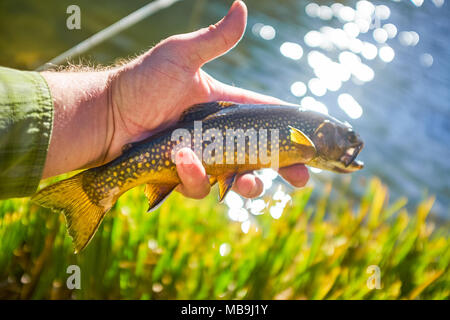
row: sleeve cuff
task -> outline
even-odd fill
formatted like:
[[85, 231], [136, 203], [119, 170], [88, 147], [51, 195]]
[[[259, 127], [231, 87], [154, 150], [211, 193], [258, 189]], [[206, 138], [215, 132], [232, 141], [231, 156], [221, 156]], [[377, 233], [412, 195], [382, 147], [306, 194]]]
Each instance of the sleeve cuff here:
[[35, 192], [41, 179], [46, 159], [53, 123], [53, 103], [49, 88], [43, 77], [38, 72], [21, 71], [0, 67], [0, 198], [22, 197], [30, 195]]

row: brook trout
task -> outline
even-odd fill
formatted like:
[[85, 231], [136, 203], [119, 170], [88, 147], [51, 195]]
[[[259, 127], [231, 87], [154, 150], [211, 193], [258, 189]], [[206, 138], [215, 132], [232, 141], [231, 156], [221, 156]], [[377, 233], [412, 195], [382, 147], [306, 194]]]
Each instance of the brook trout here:
[[341, 173], [353, 172], [362, 168], [363, 163], [355, 159], [363, 146], [363, 142], [348, 123], [344, 123], [330, 116], [292, 106], [272, 105], [246, 105], [227, 102], [212, 102], [193, 106], [185, 111], [176, 124], [156, 135], [142, 141], [126, 145], [121, 156], [104, 165], [86, 170], [72, 177], [49, 186], [43, 189], [33, 196], [32, 200], [41, 205], [64, 213], [66, 220], [69, 234], [73, 239], [76, 253], [81, 251], [92, 238], [105, 215], [124, 192], [141, 184], [146, 184], [145, 191], [149, 204], [149, 210], [156, 208], [173, 190], [180, 182], [173, 159], [175, 151], [183, 146], [191, 147], [200, 157], [212, 184], [219, 183], [219, 200], [223, 199], [232, 186], [235, 178], [238, 173], [264, 168], [288, 166], [297, 163], [303, 163], [313, 167]]

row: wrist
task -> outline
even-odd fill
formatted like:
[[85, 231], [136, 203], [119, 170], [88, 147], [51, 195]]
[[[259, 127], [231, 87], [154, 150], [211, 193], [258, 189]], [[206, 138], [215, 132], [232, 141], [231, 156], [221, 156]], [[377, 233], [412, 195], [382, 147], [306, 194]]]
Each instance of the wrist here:
[[43, 175], [44, 178], [75, 170], [100, 164], [107, 146], [109, 137], [112, 133], [110, 126], [110, 113], [108, 109], [108, 86], [111, 70], [95, 72], [43, 72], [42, 75], [47, 82], [52, 96], [54, 107], [54, 117], [52, 134]]

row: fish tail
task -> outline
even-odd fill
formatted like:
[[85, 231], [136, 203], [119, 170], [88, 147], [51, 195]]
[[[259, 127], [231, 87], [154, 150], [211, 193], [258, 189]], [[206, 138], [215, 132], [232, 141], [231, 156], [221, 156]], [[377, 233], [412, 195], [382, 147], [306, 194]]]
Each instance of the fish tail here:
[[72, 237], [75, 249], [75, 253], [79, 253], [89, 242], [97, 230], [106, 213], [110, 207], [105, 207], [93, 202], [83, 188], [82, 180], [84, 175], [89, 174], [89, 171], [85, 171], [74, 176], [51, 185], [41, 190], [30, 199], [43, 207], [49, 208], [55, 211], [62, 211], [64, 214], [69, 235]]

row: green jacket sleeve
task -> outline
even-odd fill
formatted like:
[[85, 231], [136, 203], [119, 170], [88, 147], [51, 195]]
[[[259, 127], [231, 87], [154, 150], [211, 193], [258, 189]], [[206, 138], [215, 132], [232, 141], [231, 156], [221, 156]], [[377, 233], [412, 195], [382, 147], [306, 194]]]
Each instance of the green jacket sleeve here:
[[50, 139], [53, 121], [53, 103], [47, 83], [39, 73], [35, 72], [21, 71], [0, 67], [0, 199], [15, 197], [23, 197], [33, 194], [37, 188], [43, 172]]

